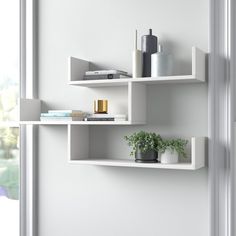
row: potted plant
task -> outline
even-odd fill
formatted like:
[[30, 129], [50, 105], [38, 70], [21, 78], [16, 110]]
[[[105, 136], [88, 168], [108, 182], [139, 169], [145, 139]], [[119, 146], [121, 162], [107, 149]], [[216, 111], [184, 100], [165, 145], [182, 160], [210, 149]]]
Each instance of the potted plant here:
[[140, 131], [140, 132], [132, 134], [132, 135], [123, 137], [125, 138], [125, 139], [128, 143], [128, 145], [132, 147], [132, 150], [130, 154], [131, 156], [133, 155], [135, 156], [135, 160], [136, 162], [145, 163], [153, 163], [157, 162], [158, 153], [160, 145], [162, 141], [161, 136], [154, 133], [144, 132], [146, 131]]
[[172, 139], [170, 140], [164, 140], [161, 142], [160, 153], [160, 162], [164, 164], [171, 164], [178, 163], [179, 157], [180, 156], [186, 157], [185, 147], [188, 141], [187, 140], [179, 139]]

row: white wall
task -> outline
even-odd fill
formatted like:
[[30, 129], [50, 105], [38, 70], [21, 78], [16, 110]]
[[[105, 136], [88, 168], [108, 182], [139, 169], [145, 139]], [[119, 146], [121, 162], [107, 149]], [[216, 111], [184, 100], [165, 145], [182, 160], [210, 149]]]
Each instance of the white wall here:
[[[49, 236], [53, 235], [62, 236], [68, 235], [73, 236], [129, 236], [152, 236], [156, 235], [167, 236], [207, 236], [209, 228], [208, 213], [208, 200], [207, 169], [202, 169], [198, 171], [184, 171], [85, 166], [75, 166], [67, 164], [66, 127], [41, 127], [39, 131], [39, 236]], [[67, 86], [67, 56], [75, 56], [93, 61], [95, 65], [104, 68], [114, 68], [131, 71], [131, 55], [134, 29], [137, 28], [142, 35], [151, 27], [154, 33], [158, 35], [167, 50], [175, 55], [175, 73], [189, 73], [191, 69], [191, 46], [194, 45], [206, 51], [208, 50], [208, 2], [204, 0], [148, 0], [144, 1], [126, 0], [59, 0], [40, 0], [39, 5], [39, 96], [45, 102], [43, 108], [45, 112], [48, 108], [65, 109], [75, 109], [92, 110], [92, 102], [94, 98], [107, 97], [111, 100], [110, 106], [125, 110], [126, 94], [125, 88], [107, 89], [91, 89]], [[131, 127], [96, 127], [90, 128], [94, 144], [97, 138], [107, 143], [101, 143], [103, 150], [98, 145], [89, 148], [94, 157], [99, 152], [106, 157], [113, 156], [117, 158], [128, 154], [128, 149], [122, 138], [126, 134], [142, 129], [155, 131], [164, 136], [207, 136], [207, 85], [156, 85], [148, 88], [148, 125]]]

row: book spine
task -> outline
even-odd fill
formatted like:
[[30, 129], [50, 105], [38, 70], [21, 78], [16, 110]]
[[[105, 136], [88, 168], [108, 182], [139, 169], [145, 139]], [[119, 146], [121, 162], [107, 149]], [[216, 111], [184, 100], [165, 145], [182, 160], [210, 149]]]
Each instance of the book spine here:
[[116, 70], [101, 70], [99, 71], [89, 71], [85, 72], [85, 75], [104, 75], [113, 74], [118, 75], [116, 74], [121, 75], [127, 75], [128, 73], [124, 71]]
[[113, 121], [116, 119], [112, 118], [87, 118], [84, 120], [89, 121]]
[[84, 117], [86, 114], [82, 112], [71, 112], [73, 113], [69, 112], [50, 112], [46, 113], [41, 113], [41, 116], [48, 117]]
[[86, 75], [84, 76], [84, 80], [95, 80], [102, 79], [100, 80], [105, 79], [115, 79], [120, 78], [120, 75], [110, 74], [106, 74], [108, 75]]
[[114, 121], [121, 122], [126, 121], [126, 119], [116, 119], [116, 117]]
[[43, 121], [72, 121], [72, 118], [70, 117], [42, 117], [41, 115], [40, 120]]
[[72, 114], [77, 113], [82, 113], [80, 114], [84, 113], [80, 110], [48, 110], [48, 113], [74, 113]]
[[81, 117], [40, 117], [40, 120], [43, 121], [83, 121], [83, 118]]
[[71, 115], [71, 113], [56, 113], [52, 112], [54, 113], [41, 113], [41, 117], [70, 117]]
[[120, 119], [125, 120], [126, 119], [126, 115], [116, 115], [102, 114], [94, 114], [86, 117], [89, 118], [109, 118]]

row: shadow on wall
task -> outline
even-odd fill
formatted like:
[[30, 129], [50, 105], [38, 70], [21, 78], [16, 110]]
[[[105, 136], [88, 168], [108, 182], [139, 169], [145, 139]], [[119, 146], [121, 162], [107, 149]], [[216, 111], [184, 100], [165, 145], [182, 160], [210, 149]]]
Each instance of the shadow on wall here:
[[[157, 125], [160, 127], [169, 129], [173, 128], [182, 127], [186, 131], [189, 127], [189, 131], [193, 129], [193, 124], [201, 128], [203, 133], [207, 130], [205, 126], [207, 125], [207, 104], [203, 101], [207, 101], [207, 88], [206, 84], [177, 84], [172, 86], [166, 85], [162, 85], [152, 86], [148, 87], [147, 98], [147, 123], [150, 125]], [[194, 133], [199, 131], [196, 130]]]
[[[179, 51], [181, 47], [174, 41], [169, 39], [168, 36], [164, 35], [162, 35], [162, 37], [159, 41], [159, 42], [163, 47], [165, 53], [168, 53], [172, 55], [173, 59], [173, 75], [185, 75], [192, 74], [192, 64], [190, 59], [189, 61], [189, 59], [191, 55], [191, 50], [189, 50], [189, 58], [182, 58], [182, 55], [179, 53], [175, 53]], [[164, 40], [161, 39], [164, 38]]]

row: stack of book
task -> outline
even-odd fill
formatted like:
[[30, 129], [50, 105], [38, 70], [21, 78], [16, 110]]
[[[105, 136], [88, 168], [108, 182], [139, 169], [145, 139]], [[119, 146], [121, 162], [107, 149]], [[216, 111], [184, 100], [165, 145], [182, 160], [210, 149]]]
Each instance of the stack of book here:
[[88, 116], [83, 120], [88, 121], [126, 121], [126, 115], [124, 114], [119, 114], [115, 115], [109, 114], [93, 114]]
[[99, 70], [97, 71], [87, 71], [84, 76], [84, 80], [96, 80], [113, 79], [127, 78], [131, 77], [128, 73], [123, 71], [117, 70]]
[[40, 120], [43, 121], [83, 121], [86, 114], [83, 112], [79, 110], [49, 110], [48, 113], [41, 113]]

